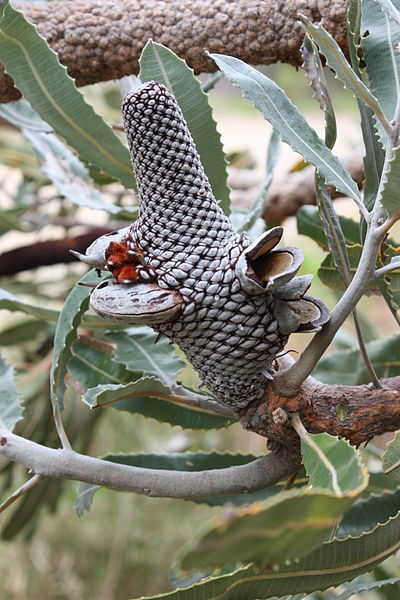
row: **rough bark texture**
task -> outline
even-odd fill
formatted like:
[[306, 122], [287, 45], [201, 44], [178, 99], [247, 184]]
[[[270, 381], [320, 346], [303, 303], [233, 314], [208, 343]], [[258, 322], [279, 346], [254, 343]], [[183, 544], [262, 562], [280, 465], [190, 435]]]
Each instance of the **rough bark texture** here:
[[[137, 73], [140, 52], [149, 38], [167, 46], [187, 61], [196, 72], [212, 72], [216, 70], [215, 63], [206, 56], [206, 51], [233, 55], [251, 64], [269, 64], [282, 61], [298, 67], [302, 62], [300, 49], [303, 39], [303, 33], [298, 21], [299, 14], [303, 14], [316, 23], [321, 21], [342, 47], [346, 49], [346, 0], [238, 0], [234, 2], [227, 0], [112, 0], [76, 0], [72, 2], [55, 0], [49, 3], [14, 4], [22, 9], [27, 18], [38, 26], [39, 31], [58, 54], [61, 62], [66, 65], [71, 76], [75, 78], [78, 85], [84, 85]], [[19, 98], [20, 94], [12, 85], [12, 80], [2, 71], [0, 75], [0, 102], [6, 102]]]
[[297, 434], [290, 424], [290, 416], [298, 412], [303, 425], [311, 434], [324, 432], [346, 439], [352, 444], [357, 446], [370, 440], [375, 436], [400, 429], [400, 376], [382, 380], [383, 389], [375, 389], [372, 384], [353, 386], [324, 384], [313, 378], [307, 379], [296, 395], [288, 398], [275, 393], [272, 383], [268, 385], [264, 401], [260, 403], [254, 412], [252, 420], [249, 422], [249, 412], [246, 413], [246, 422], [248, 428], [268, 438], [270, 450], [293, 454], [299, 451], [299, 440]]

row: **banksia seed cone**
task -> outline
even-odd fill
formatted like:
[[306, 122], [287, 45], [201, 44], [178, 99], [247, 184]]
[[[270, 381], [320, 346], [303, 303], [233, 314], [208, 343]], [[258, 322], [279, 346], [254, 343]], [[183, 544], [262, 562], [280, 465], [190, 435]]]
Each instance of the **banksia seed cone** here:
[[252, 243], [246, 236], [236, 233], [215, 199], [179, 106], [166, 87], [158, 82], [149, 82], [127, 95], [123, 104], [124, 124], [137, 180], [140, 204], [139, 218], [131, 227], [98, 239], [81, 259], [98, 268], [107, 268], [113, 272], [114, 279], [99, 285], [92, 294], [91, 303], [95, 310], [106, 317], [131, 323], [147, 323], [179, 346], [198, 372], [203, 383], [219, 401], [237, 411], [263, 396], [266, 380], [273, 375], [273, 361], [282, 350], [291, 331], [316, 331], [330, 318], [324, 303], [304, 295], [311, 282], [311, 276], [294, 277], [302, 261], [302, 252], [296, 248], [273, 249], [280, 240], [283, 229], [277, 226]]

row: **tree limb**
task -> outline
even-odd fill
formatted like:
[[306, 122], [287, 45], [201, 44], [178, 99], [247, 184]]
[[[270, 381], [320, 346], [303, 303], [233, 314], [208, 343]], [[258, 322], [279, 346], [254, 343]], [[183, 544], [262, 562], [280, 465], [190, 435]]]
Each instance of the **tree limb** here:
[[298, 413], [303, 424], [309, 433], [319, 433], [324, 432], [346, 439], [352, 444], [356, 446], [386, 432], [395, 431], [400, 428], [400, 376], [381, 380], [383, 388], [375, 388], [371, 385], [348, 386], [339, 384], [331, 385], [325, 384], [311, 377], [306, 380], [294, 396], [286, 397], [276, 392], [272, 384], [268, 386], [264, 400], [254, 412], [250, 429], [269, 438], [268, 446], [272, 451], [290, 455], [299, 451], [299, 439], [289, 420], [290, 415]]
[[194, 472], [148, 469], [113, 463], [83, 455], [67, 449], [59, 450], [51, 449], [11, 433], [0, 422], [0, 453], [13, 461], [23, 465], [32, 472], [42, 477], [74, 480], [155, 497], [181, 498], [194, 500], [222, 495], [231, 495], [241, 493], [250, 493], [274, 484], [287, 477], [299, 469], [299, 460], [295, 456], [291, 460], [274, 454], [269, 454], [248, 464], [226, 468]]
[[86, 248], [98, 237], [107, 233], [110, 231], [110, 227], [96, 227], [83, 234], [73, 237], [69, 236], [63, 239], [43, 241], [24, 246], [5, 252], [0, 255], [0, 277], [12, 275], [23, 271], [37, 268], [41, 266], [62, 263], [76, 262], [76, 258], [70, 253], [70, 249], [80, 252], [85, 252]]
[[[233, 55], [252, 64], [271, 64], [277, 62], [286, 62], [298, 67], [303, 63], [300, 50], [304, 35], [298, 21], [299, 13], [304, 14], [313, 22], [322, 22], [343, 49], [347, 48], [346, 25], [347, 0], [321, 0], [311, 3], [301, 0], [238, 0], [234, 3], [227, 0], [198, 0], [194, 3], [190, 0], [81, 0], [73, 2], [54, 0], [50, 3], [15, 4], [37, 26], [39, 31], [58, 54], [61, 62], [67, 66], [70, 75], [76, 79], [77, 85], [85, 85], [138, 73], [138, 58], [148, 38], [167, 46], [185, 60], [197, 72], [212, 72], [216, 70], [215, 63], [205, 55], [205, 51]], [[12, 84], [12, 79], [0, 69], [0, 102], [6, 102], [20, 98], [20, 94]]]

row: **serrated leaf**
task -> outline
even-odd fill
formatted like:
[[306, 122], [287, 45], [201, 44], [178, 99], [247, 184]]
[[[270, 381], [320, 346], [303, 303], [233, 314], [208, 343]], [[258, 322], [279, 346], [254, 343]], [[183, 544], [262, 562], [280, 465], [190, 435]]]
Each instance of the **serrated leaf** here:
[[[169, 455], [155, 454], [139, 454], [135, 455], [125, 454], [108, 455], [100, 457], [104, 460], [125, 465], [150, 469], [154, 469], [184, 471], [199, 471], [213, 469], [227, 468], [234, 465], [243, 465], [260, 458], [252, 455], [235, 454], [212, 452], [208, 453], [202, 452], [198, 453], [190, 452]], [[76, 501], [75, 506], [78, 516], [82, 516], [84, 512], [90, 510], [94, 495], [102, 487], [84, 483], [79, 483], [78, 497]]]
[[[313, 373], [314, 376], [325, 383], [336, 384], [339, 380], [342, 385], [359, 385], [363, 383], [369, 383], [370, 378], [365, 368], [359, 349], [354, 349], [349, 351], [340, 351], [321, 359]], [[400, 335], [396, 335], [384, 340], [374, 341], [367, 344], [366, 346], [369, 357], [376, 373], [379, 378], [393, 377], [398, 375], [400, 367]]]
[[154, 375], [169, 386], [175, 379], [176, 374], [185, 367], [185, 363], [176, 353], [174, 348], [166, 338], [162, 338], [155, 344], [157, 334], [153, 330], [146, 326], [136, 326], [120, 332], [107, 333], [106, 338], [116, 346], [115, 353], [116, 360], [126, 365], [128, 369]]
[[[396, 23], [385, 14], [380, 3], [375, 0], [362, 0], [362, 18], [361, 31], [362, 35], [361, 44], [371, 91], [377, 99], [389, 123], [393, 119], [397, 100], [396, 80], [400, 72], [400, 55], [395, 49], [400, 40], [400, 31]], [[376, 122], [382, 142], [386, 145], [386, 134], [378, 121]], [[399, 2], [395, 0], [394, 4], [398, 8]]]
[[359, 57], [358, 54], [360, 47], [361, 14], [361, 0], [349, 0], [347, 13], [348, 33], [348, 40], [350, 57], [352, 66], [358, 76], [360, 77]]
[[190, 600], [208, 599], [221, 600], [256, 600], [319, 590], [324, 590], [330, 587], [339, 585], [369, 571], [400, 548], [400, 517], [398, 513], [394, 518], [370, 532], [355, 538], [349, 537], [343, 540], [334, 540], [325, 544], [305, 557], [284, 565], [272, 565], [267, 568], [255, 568], [250, 564], [226, 575], [219, 576], [218, 571], [199, 583], [184, 589], [180, 589], [153, 597], [147, 597], [142, 600]]
[[[52, 365], [50, 373], [50, 393], [53, 407], [62, 411], [64, 407], [64, 395], [66, 387], [65, 380], [68, 362], [71, 357], [71, 345], [77, 336], [77, 329], [81, 322], [83, 313], [86, 311], [89, 305], [89, 297], [91, 288], [77, 284], [70, 292], [60, 313], [56, 328], [54, 340]], [[80, 282], [84, 282], [93, 280], [93, 272], [90, 271], [81, 278]]]
[[46, 174], [62, 195], [78, 206], [84, 206], [98, 210], [104, 210], [114, 215], [120, 212], [121, 208], [106, 202], [98, 190], [93, 187], [87, 168], [67, 147], [55, 134], [53, 129], [41, 119], [37, 113], [25, 103], [21, 101], [15, 101], [0, 105], [0, 116], [20, 129], [24, 136], [32, 145], [41, 161], [40, 166], [42, 171]]
[[41, 321], [33, 320], [24, 320], [22, 322], [5, 327], [0, 333], [0, 346], [7, 346], [16, 345], [27, 342], [27, 341], [37, 339], [39, 335], [39, 339], [43, 339], [40, 335], [42, 333], [47, 333], [53, 329], [45, 326]]
[[361, 459], [359, 452], [345, 440], [334, 437], [326, 433], [316, 434], [310, 434], [304, 430], [303, 434], [300, 434], [303, 463], [309, 478], [309, 483], [313, 488], [326, 489], [340, 497], [355, 497], [367, 486], [368, 482], [367, 470]]
[[224, 155], [220, 138], [208, 101], [207, 95], [202, 91], [200, 82], [196, 78], [192, 69], [188, 67], [186, 63], [170, 50], [161, 44], [156, 43], [151, 40], [146, 44], [139, 61], [140, 65], [139, 79], [143, 82], [154, 80], [164, 83], [173, 93], [182, 111], [200, 156], [203, 167], [211, 185], [214, 194], [225, 214], [229, 215], [230, 209], [229, 189], [227, 183], [226, 160]]
[[337, 600], [349, 600], [353, 596], [362, 592], [369, 591], [383, 587], [387, 585], [394, 585], [400, 583], [400, 577], [394, 577], [388, 579], [379, 581], [371, 582], [358, 582], [346, 585], [345, 591], [338, 596]]
[[387, 445], [387, 447], [382, 459], [382, 467], [384, 472], [391, 478], [395, 480], [400, 482], [400, 432], [397, 432], [395, 436]]
[[0, 421], [11, 431], [14, 427], [16, 423], [22, 419], [23, 408], [20, 403], [21, 397], [14, 378], [14, 369], [6, 363], [4, 359], [0, 355]]
[[318, 102], [324, 114], [325, 122], [325, 142], [328, 147], [332, 149], [335, 143], [337, 134], [336, 119], [325, 76], [318, 48], [314, 42], [306, 35], [303, 47], [304, 67], [306, 75], [314, 92], [314, 96]]
[[74, 341], [71, 347], [72, 357], [68, 363], [68, 367], [69, 379], [68, 383], [81, 393], [86, 393], [87, 390], [101, 384], [115, 383], [118, 384], [129, 383], [135, 381], [141, 377], [141, 372], [129, 370], [125, 365], [117, 361], [114, 356], [113, 347], [101, 340], [95, 338], [81, 337]]
[[143, 377], [134, 382], [126, 384], [113, 384], [99, 385], [88, 390], [81, 399], [92, 408], [110, 405], [116, 409], [138, 414], [164, 422], [190, 429], [206, 429], [226, 427], [235, 421], [192, 408], [187, 408], [184, 404], [183, 399], [172, 393], [170, 389], [154, 377]]
[[393, 150], [393, 155], [387, 166], [387, 170], [383, 172], [382, 176], [383, 188], [381, 188], [378, 198], [390, 216], [395, 216], [400, 217], [400, 205], [399, 192], [398, 194], [400, 183], [400, 146], [399, 146]]
[[283, 91], [274, 82], [254, 68], [235, 58], [218, 54], [212, 54], [211, 56], [230, 81], [239, 87], [244, 95], [262, 112], [264, 116], [279, 133], [284, 141], [303, 156], [306, 161], [314, 165], [319, 173], [323, 176], [327, 184], [332, 185], [347, 196], [352, 197], [357, 203], [361, 202], [357, 186], [351, 176], [307, 122]]
[[328, 65], [332, 68], [339, 80], [344, 84], [345, 88], [351, 91], [355, 97], [362, 100], [388, 128], [388, 123], [385, 115], [378, 101], [368, 88], [357, 75], [355, 71], [351, 68], [338, 44], [330, 34], [320, 25], [316, 26], [306, 16], [300, 16], [303, 27], [308, 34], [318, 46], [320, 50], [325, 57]]
[[352, 507], [347, 511], [335, 534], [335, 538], [340, 539], [344, 539], [350, 536], [355, 537], [373, 531], [377, 526], [385, 523], [391, 518], [395, 517], [400, 509], [400, 490], [390, 492], [382, 493], [378, 495], [374, 494], [370, 497], [361, 499], [354, 503]]
[[92, 164], [121, 181], [127, 187], [134, 187], [134, 179], [130, 163], [129, 153], [112, 130], [84, 99], [82, 94], [75, 86], [73, 79], [68, 75], [65, 67], [61, 65], [55, 53], [31, 23], [27, 21], [21, 12], [16, 10], [7, 2], [4, 6], [4, 11], [0, 21], [0, 54], [7, 70], [24, 96], [43, 119], [52, 126], [55, 132], [66, 140], [69, 145], [77, 152], [83, 161]]
[[184, 571], [241, 563], [254, 562], [261, 565], [284, 562], [308, 554], [321, 545], [331, 534], [333, 529], [353, 500], [340, 498], [322, 492], [303, 488], [282, 492], [263, 502], [254, 503], [247, 508], [238, 509], [233, 513], [220, 515], [201, 537], [194, 547], [192, 541], [189, 545], [190, 550], [183, 548], [183, 558], [178, 561], [180, 566]]

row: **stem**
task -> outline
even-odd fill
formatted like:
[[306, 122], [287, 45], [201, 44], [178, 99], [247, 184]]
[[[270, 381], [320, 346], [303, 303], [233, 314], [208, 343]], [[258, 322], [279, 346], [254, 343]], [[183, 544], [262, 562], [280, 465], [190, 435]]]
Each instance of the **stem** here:
[[197, 499], [253, 492], [274, 484], [288, 477], [299, 468], [298, 460], [270, 454], [246, 464], [226, 468], [192, 472], [140, 468], [110, 462], [76, 453], [67, 449], [59, 450], [51, 449], [13, 434], [0, 425], [0, 453], [31, 470], [38, 476], [74, 480], [155, 497], [168, 497], [172, 498]]
[[393, 271], [398, 270], [400, 271], [400, 260], [398, 260], [384, 266], [380, 268], [375, 271], [375, 278], [377, 278], [385, 275]]
[[383, 388], [377, 376], [373, 366], [368, 355], [360, 324], [357, 313], [356, 308], [353, 311], [353, 319], [360, 351], [362, 357], [371, 380], [375, 388]]
[[58, 404], [54, 407], [54, 420], [56, 429], [63, 449], [71, 450], [72, 448], [64, 428], [61, 416], [61, 413]]
[[2, 512], [12, 504], [19, 498], [37, 485], [42, 481], [43, 477], [40, 475], [34, 475], [34, 476], [17, 489], [13, 494], [9, 496], [9, 498], [0, 505], [0, 513]]
[[373, 210], [358, 268], [346, 291], [332, 311], [330, 320], [314, 337], [294, 365], [284, 371], [278, 372], [274, 379], [274, 388], [281, 395], [290, 396], [295, 394], [304, 380], [309, 376], [325, 351], [333, 340], [336, 333], [361, 298], [368, 287], [375, 274], [375, 266], [377, 254], [385, 234], [377, 235], [377, 229], [382, 223], [382, 212], [378, 204]]

